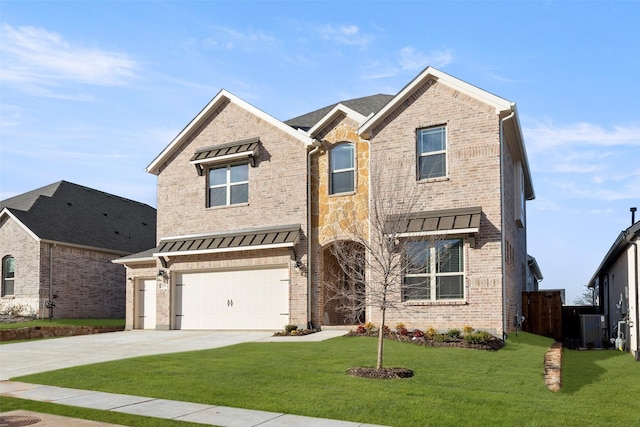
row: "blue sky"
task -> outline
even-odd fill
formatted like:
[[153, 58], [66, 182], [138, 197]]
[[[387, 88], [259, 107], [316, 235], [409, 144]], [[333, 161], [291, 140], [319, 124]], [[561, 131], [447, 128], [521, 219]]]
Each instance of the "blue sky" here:
[[437, 2], [433, 1], [232, 1], [0, 1], [0, 200], [64, 179], [155, 206], [155, 178], [143, 169], [222, 87], [282, 121], [344, 99], [381, 93], [394, 94], [429, 65], [518, 104], [537, 199], [528, 203], [529, 253], [536, 257], [544, 275], [543, 288], [566, 288], [568, 303], [578, 296], [620, 231], [630, 225], [629, 208], [640, 204], [640, 1]]

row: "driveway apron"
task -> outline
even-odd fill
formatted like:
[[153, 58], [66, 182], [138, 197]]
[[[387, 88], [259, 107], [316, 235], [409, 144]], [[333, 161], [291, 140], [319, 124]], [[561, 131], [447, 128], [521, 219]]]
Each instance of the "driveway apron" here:
[[15, 377], [82, 365], [141, 356], [217, 348], [247, 342], [267, 340], [274, 333], [269, 331], [178, 331], [135, 330], [32, 341], [0, 345], [0, 382]]

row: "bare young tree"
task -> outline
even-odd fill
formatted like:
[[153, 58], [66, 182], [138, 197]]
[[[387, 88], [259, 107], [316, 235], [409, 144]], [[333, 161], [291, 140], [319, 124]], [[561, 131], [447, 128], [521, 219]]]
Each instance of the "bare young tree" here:
[[[393, 309], [401, 312], [405, 306], [403, 302], [406, 296], [424, 291], [425, 279], [405, 280], [405, 276], [430, 262], [425, 245], [437, 245], [437, 236], [420, 236], [419, 240], [408, 232], [408, 225], [414, 216], [425, 193], [419, 192], [415, 182], [400, 179], [383, 181], [378, 168], [372, 163], [370, 171], [368, 221], [354, 221], [353, 212], [342, 212], [334, 227], [334, 238], [330, 250], [340, 268], [325, 285], [333, 294], [333, 298], [338, 304], [337, 310], [343, 312], [347, 321], [362, 321], [366, 308], [375, 308], [379, 317], [379, 322], [376, 369], [383, 369], [384, 339], [384, 327], [388, 310]], [[383, 167], [406, 171], [407, 165], [400, 164], [393, 166], [387, 162]], [[413, 164], [408, 170], [415, 169]]]

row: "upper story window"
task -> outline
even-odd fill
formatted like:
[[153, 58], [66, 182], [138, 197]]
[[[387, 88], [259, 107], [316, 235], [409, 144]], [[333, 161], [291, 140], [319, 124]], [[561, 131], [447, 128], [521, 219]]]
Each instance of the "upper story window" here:
[[354, 191], [355, 173], [355, 152], [354, 145], [349, 143], [344, 143], [336, 146], [330, 151], [330, 194], [345, 193]]
[[249, 167], [246, 163], [244, 164], [228, 165], [209, 169], [209, 176], [208, 185], [209, 189], [208, 200], [208, 207], [225, 206], [237, 204], [248, 203], [248, 174]]
[[464, 278], [463, 239], [450, 239], [433, 242], [429, 241], [413, 241], [405, 243], [405, 276], [403, 282], [403, 300], [458, 300], [464, 298]]
[[445, 177], [447, 173], [446, 162], [446, 128], [443, 126], [417, 130], [417, 137], [418, 179], [420, 180], [432, 178]]
[[14, 295], [14, 287], [15, 265], [15, 258], [12, 256], [5, 256], [2, 261], [2, 296]]

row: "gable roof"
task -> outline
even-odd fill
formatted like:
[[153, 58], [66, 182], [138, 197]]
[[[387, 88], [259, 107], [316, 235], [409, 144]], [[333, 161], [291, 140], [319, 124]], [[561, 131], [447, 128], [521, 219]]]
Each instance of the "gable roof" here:
[[508, 119], [509, 137], [508, 142], [522, 164], [525, 177], [525, 194], [528, 201], [535, 198], [532, 180], [522, 133], [515, 103], [497, 96], [436, 69], [428, 66], [385, 105], [371, 117], [358, 129], [358, 133], [366, 139], [370, 139], [374, 128], [380, 124], [418, 90], [423, 84], [432, 79], [451, 87], [458, 91], [495, 108], [496, 113], [506, 124]]
[[297, 139], [306, 145], [312, 145], [312, 139], [307, 135], [294, 129], [275, 118], [234, 95], [223, 89], [214, 97], [168, 145], [149, 165], [145, 170], [150, 173], [157, 175], [161, 166], [180, 146], [185, 141], [196, 131], [209, 115], [226, 102], [230, 102], [256, 116], [282, 131]]
[[369, 96], [356, 98], [336, 103], [285, 121], [284, 123], [292, 127], [306, 131], [312, 128], [336, 107], [339, 105], [346, 107], [366, 117], [376, 113], [390, 101], [395, 97], [393, 95], [379, 94]]
[[510, 110], [512, 103], [504, 99], [476, 87], [454, 77], [440, 71], [432, 67], [427, 67], [377, 112], [365, 123], [359, 128], [359, 133], [367, 138], [370, 134], [372, 129], [396, 109], [419, 88], [430, 79], [437, 80], [466, 94], [496, 108], [496, 113], [506, 110]]
[[594, 274], [586, 286], [591, 287], [595, 286], [598, 276], [605, 270], [609, 269], [618, 259], [625, 250], [631, 245], [634, 240], [640, 239], [640, 221], [638, 221], [619, 234]]
[[31, 235], [37, 240], [105, 250], [112, 253], [125, 254], [142, 251], [156, 245], [156, 210], [145, 204], [65, 181], [60, 181], [5, 200], [0, 201], [0, 217], [7, 216], [12, 217]]

